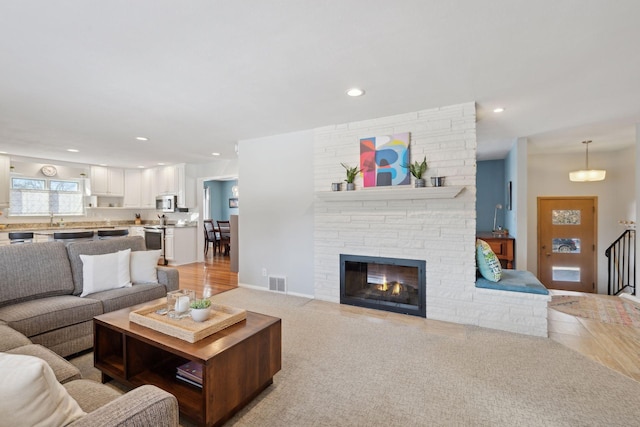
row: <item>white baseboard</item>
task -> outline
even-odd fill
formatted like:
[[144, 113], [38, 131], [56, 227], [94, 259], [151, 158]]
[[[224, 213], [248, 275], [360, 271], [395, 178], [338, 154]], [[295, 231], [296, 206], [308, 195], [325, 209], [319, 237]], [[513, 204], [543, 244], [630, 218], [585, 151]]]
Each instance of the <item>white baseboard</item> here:
[[[283, 294], [279, 292], [270, 291], [267, 287], [258, 286], [242, 283], [238, 283], [238, 287], [246, 288], [256, 290], [274, 293]], [[311, 299], [315, 299], [314, 295], [309, 295], [300, 293], [292, 292], [286, 292], [286, 295], [288, 295], [307, 298]]]

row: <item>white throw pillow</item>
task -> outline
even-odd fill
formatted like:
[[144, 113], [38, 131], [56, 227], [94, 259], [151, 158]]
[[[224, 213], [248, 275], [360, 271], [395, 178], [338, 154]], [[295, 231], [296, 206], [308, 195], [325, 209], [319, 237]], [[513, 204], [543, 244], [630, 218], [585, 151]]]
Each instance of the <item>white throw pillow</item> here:
[[161, 254], [161, 250], [149, 250], [147, 251], [135, 251], [131, 252], [130, 265], [130, 275], [132, 283], [158, 283], [157, 273], [156, 268]]
[[43, 360], [34, 356], [0, 353], [0, 411], [1, 416], [0, 424], [8, 426], [64, 426], [80, 418], [86, 414], [58, 381], [49, 365]]
[[119, 252], [100, 255], [80, 255], [83, 265], [83, 291], [81, 297], [98, 292], [118, 288], [131, 286], [130, 271], [129, 267], [131, 250], [127, 249]]

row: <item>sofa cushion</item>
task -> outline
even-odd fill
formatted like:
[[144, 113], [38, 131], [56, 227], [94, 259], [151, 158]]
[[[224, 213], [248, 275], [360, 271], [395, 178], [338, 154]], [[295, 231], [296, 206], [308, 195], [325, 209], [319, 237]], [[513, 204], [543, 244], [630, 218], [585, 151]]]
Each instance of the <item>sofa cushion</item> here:
[[43, 346], [35, 344], [29, 344], [24, 346], [18, 347], [8, 351], [9, 354], [19, 354], [37, 357], [44, 360], [50, 366], [54, 373], [58, 382], [63, 383], [81, 378], [81, 374], [79, 369], [57, 354]]
[[103, 313], [101, 302], [93, 299], [70, 296], [58, 296], [42, 299], [36, 299], [9, 306], [0, 307], [0, 319], [7, 322], [9, 326], [29, 337], [43, 333], [90, 320], [94, 317]]
[[130, 267], [130, 258], [131, 250], [127, 249], [112, 253], [97, 255], [79, 255], [83, 263], [83, 290], [80, 296], [83, 297], [90, 294], [106, 290], [131, 286]]
[[36, 298], [61, 295], [69, 295], [73, 293], [74, 287], [71, 268], [64, 243], [60, 242], [46, 242], [18, 245], [0, 246], [0, 307], [18, 303]]
[[120, 397], [123, 393], [113, 388], [94, 381], [83, 379], [72, 381], [64, 384], [64, 386], [67, 391], [77, 402], [84, 411], [89, 413]]
[[130, 263], [130, 269], [131, 281], [135, 283], [158, 283], [157, 267], [158, 261], [161, 255], [161, 250], [151, 250], [147, 251], [135, 251], [131, 252]]
[[46, 362], [40, 358], [31, 356], [0, 353], [0, 412], [2, 416], [2, 424], [12, 426], [62, 426], [70, 423], [86, 414], [57, 380], [52, 370]]
[[31, 344], [31, 340], [21, 333], [17, 331], [5, 324], [1, 324], [0, 327], [0, 352], [4, 352], [14, 348], [23, 346]]
[[78, 295], [82, 294], [83, 288], [83, 264], [79, 254], [90, 255], [99, 255], [106, 254], [128, 249], [135, 251], [140, 251], [147, 250], [142, 236], [132, 236], [113, 239], [99, 240], [81, 242], [81, 241], [70, 243], [66, 248], [71, 268], [74, 288], [73, 294]]
[[89, 349], [93, 348], [93, 320], [89, 320], [84, 322], [58, 329], [50, 331], [34, 336], [30, 337], [33, 343], [43, 345], [62, 357], [66, 357], [80, 352]]
[[154, 299], [165, 297], [167, 293], [166, 288], [160, 284], [135, 284], [129, 288], [113, 289], [89, 295], [91, 299], [100, 300], [103, 305], [103, 309], [105, 313], [117, 310], [134, 305], [150, 301]]

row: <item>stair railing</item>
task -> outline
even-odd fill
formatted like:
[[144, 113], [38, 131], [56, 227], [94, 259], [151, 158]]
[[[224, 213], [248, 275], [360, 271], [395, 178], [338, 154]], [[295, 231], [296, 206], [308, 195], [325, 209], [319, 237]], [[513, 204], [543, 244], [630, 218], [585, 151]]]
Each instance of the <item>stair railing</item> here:
[[623, 232], [621, 236], [617, 239], [606, 249], [605, 254], [608, 259], [608, 295], [617, 295], [628, 289], [632, 295], [635, 295], [636, 287], [636, 262], [635, 251], [636, 253], [635, 233], [635, 229], [628, 229]]

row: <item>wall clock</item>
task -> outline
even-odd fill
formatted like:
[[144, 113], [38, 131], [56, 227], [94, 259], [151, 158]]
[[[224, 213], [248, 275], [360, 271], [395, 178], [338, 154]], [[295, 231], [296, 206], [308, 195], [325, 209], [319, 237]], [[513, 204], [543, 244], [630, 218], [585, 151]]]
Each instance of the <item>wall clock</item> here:
[[57, 170], [55, 167], [55, 166], [50, 165], [46, 165], [41, 168], [41, 172], [46, 176], [51, 177], [56, 175], [57, 174]]

